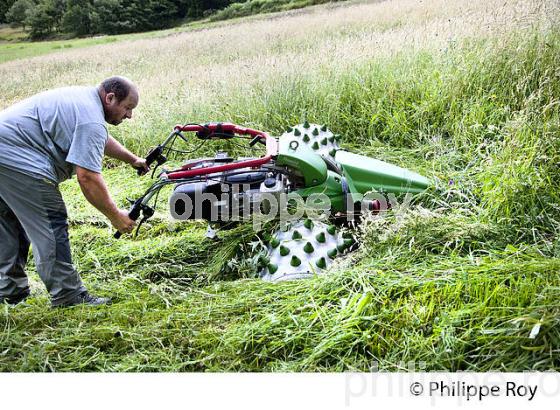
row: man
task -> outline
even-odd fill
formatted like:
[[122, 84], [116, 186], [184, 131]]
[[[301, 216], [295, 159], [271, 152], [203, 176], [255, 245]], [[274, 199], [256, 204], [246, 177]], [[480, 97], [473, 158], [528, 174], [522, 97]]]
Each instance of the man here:
[[50, 294], [53, 308], [80, 304], [99, 305], [108, 303], [110, 299], [97, 297], [88, 293], [72, 263], [68, 233], [67, 211], [57, 184], [76, 174], [79, 185], [86, 199], [107, 217], [115, 228], [124, 233], [130, 232], [136, 223], [128, 217], [127, 211], [118, 209], [111, 197], [101, 174], [103, 154], [128, 163], [144, 173], [148, 171], [145, 161], [130, 152], [108, 134], [105, 122], [116, 126], [126, 118], [130, 119], [139, 99], [137, 87], [125, 77], [112, 77], [105, 80], [97, 87], [71, 87], [56, 89], [35, 95], [0, 112], [0, 303], [18, 304], [30, 295], [27, 276], [24, 271], [31, 242], [38, 273]]

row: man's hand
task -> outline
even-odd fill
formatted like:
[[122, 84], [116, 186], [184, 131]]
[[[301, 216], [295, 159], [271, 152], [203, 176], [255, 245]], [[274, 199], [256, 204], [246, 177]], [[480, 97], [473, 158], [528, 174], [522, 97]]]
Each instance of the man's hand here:
[[119, 232], [124, 233], [129, 233], [133, 230], [136, 223], [134, 220], [130, 219], [128, 215], [128, 211], [119, 209], [118, 212], [113, 215], [110, 219], [110, 221], [114, 228], [116, 228]]
[[140, 175], [145, 175], [148, 171], [149, 173], [150, 168], [147, 164], [145, 159], [138, 157], [136, 157], [136, 158], [131, 164], [132, 167], [138, 170]]
[[147, 173], [150, 169], [146, 162], [146, 160], [135, 155], [129, 151], [116, 140], [110, 135], [105, 146], [105, 154], [111, 157], [125, 162], [129, 164], [133, 167], [139, 171], [139, 175], [143, 175]]
[[84, 195], [89, 202], [106, 216], [114, 227], [123, 233], [128, 233], [132, 231], [136, 222], [130, 219], [126, 210], [118, 209], [111, 197], [101, 174], [86, 169], [76, 165], [76, 173], [79, 185]]

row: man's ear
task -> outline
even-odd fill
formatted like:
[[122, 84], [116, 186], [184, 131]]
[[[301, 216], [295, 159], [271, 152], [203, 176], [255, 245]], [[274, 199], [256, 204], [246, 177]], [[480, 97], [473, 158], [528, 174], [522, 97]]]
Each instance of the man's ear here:
[[105, 101], [107, 104], [111, 104], [114, 100], [115, 98], [115, 94], [111, 92], [112, 93], [107, 93], [105, 97]]

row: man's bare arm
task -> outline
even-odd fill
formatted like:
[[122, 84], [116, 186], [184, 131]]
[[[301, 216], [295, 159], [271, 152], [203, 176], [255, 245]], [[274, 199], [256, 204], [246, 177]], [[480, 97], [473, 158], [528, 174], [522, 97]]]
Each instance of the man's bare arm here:
[[114, 138], [111, 136], [109, 136], [105, 146], [105, 154], [112, 158], [120, 160], [129, 164], [131, 164], [139, 158], [128, 150]]
[[141, 174], [145, 174], [149, 171], [149, 167], [146, 164], [146, 160], [135, 155], [128, 150], [121, 144], [115, 139], [110, 135], [105, 146], [105, 154], [112, 158], [117, 159], [129, 164], [133, 167], [141, 170]]
[[79, 185], [84, 195], [89, 202], [109, 219], [114, 227], [121, 232], [127, 233], [133, 230], [135, 222], [128, 217], [128, 211], [118, 209], [115, 203], [111, 197], [104, 180], [100, 173], [93, 172], [81, 167], [76, 166], [76, 173]]

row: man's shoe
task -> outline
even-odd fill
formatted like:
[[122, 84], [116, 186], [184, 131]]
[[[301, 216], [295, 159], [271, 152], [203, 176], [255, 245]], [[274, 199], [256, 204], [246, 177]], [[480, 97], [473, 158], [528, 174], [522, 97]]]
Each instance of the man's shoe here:
[[86, 305], [95, 306], [106, 305], [111, 303], [111, 299], [109, 298], [96, 297], [96, 296], [90, 294], [86, 290], [67, 301], [57, 305], [53, 305], [53, 307], [68, 307], [85, 304]]
[[0, 304], [7, 303], [14, 306], [26, 300], [30, 295], [30, 291], [31, 290], [27, 289], [15, 295], [0, 298]]

